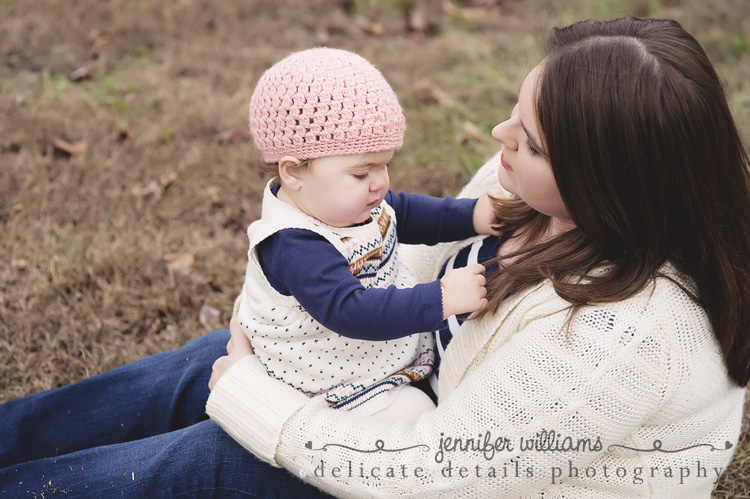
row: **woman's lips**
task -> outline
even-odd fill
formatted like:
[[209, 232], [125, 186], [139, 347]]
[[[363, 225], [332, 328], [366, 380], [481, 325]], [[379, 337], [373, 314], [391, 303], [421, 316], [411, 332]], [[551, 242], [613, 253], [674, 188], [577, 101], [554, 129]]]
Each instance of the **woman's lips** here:
[[512, 168], [506, 161], [503, 153], [501, 153], [500, 162], [501, 160], [501, 165], [507, 170], [512, 170]]

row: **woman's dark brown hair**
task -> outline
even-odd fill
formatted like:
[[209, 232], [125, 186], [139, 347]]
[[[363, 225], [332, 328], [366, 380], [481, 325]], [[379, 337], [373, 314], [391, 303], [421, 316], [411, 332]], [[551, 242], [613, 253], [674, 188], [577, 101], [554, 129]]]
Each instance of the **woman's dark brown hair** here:
[[[544, 243], [532, 245], [521, 251], [519, 257], [488, 281], [489, 310], [495, 310], [503, 298], [550, 278], [560, 296], [572, 303], [572, 312], [589, 303], [618, 301], [637, 293], [656, 277], [665, 262], [670, 262], [686, 279], [682, 285], [706, 311], [722, 349], [729, 374], [740, 386], [747, 385], [750, 373], [750, 165], [717, 75], [700, 44], [675, 21], [626, 18], [607, 22], [586, 21], [550, 32], [536, 90], [536, 112], [543, 140], [562, 199], [577, 228]], [[496, 200], [496, 212], [504, 230], [528, 229], [523, 233], [532, 241], [545, 230], [548, 219], [517, 200]]]

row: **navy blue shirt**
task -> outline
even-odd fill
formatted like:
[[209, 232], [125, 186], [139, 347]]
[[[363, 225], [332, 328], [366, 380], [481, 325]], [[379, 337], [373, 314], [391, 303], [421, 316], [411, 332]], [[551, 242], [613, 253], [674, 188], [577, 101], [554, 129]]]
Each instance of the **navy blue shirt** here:
[[[478, 263], [483, 264], [496, 257], [499, 246], [506, 238], [503, 236], [489, 236], [484, 239], [464, 248], [448, 260], [440, 272], [439, 277], [441, 277], [448, 271], [452, 269], [464, 267], [470, 264]], [[462, 323], [470, 314], [463, 314], [459, 316], [453, 315], [448, 318], [444, 327], [440, 328], [435, 334], [437, 353], [436, 365], [439, 366], [439, 362], [453, 336], [457, 333], [458, 329]], [[485, 276], [488, 277], [499, 270], [498, 262], [493, 262], [491, 265], [487, 266]]]
[[[304, 229], [283, 229], [258, 244], [258, 257], [265, 276], [276, 291], [286, 296], [293, 295], [306, 311], [321, 324], [343, 336], [356, 339], [376, 341], [394, 339], [421, 332], [435, 331], [443, 327], [442, 295], [439, 280], [402, 289], [391, 286], [387, 288], [365, 288], [349, 270], [346, 258], [322, 236]], [[389, 191], [384, 200], [395, 210], [398, 242], [409, 244], [433, 244], [464, 239], [476, 235], [473, 226], [473, 212], [476, 199], [435, 198], [429, 196]]]

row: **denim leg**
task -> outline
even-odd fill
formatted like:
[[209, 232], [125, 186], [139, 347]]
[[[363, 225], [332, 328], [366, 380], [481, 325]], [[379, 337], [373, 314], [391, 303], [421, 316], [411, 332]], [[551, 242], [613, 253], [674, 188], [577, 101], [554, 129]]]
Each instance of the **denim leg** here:
[[81, 499], [134, 498], [262, 498], [305, 499], [326, 498], [330, 496], [307, 484], [285, 470], [273, 467], [259, 460], [238, 444], [213, 421], [207, 420], [180, 430], [135, 441], [89, 449], [62, 456], [37, 460], [0, 469], [0, 497], [45, 497], [53, 493]]
[[211, 366], [218, 357], [225, 354], [229, 334], [226, 329], [204, 335], [175, 350], [160, 353], [73, 384], [10, 401], [0, 406], [0, 468], [40, 458], [58, 456], [85, 449], [140, 439], [182, 428], [206, 419], [205, 406], [209, 393], [207, 384], [211, 374]]

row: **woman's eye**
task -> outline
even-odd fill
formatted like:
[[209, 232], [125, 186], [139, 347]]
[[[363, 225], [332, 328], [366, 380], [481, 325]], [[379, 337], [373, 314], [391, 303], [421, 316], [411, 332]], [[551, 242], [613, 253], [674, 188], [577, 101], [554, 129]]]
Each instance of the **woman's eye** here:
[[529, 142], [527, 141], [526, 143], [526, 147], [531, 156], [536, 156], [540, 153], [533, 148], [532, 148]]

